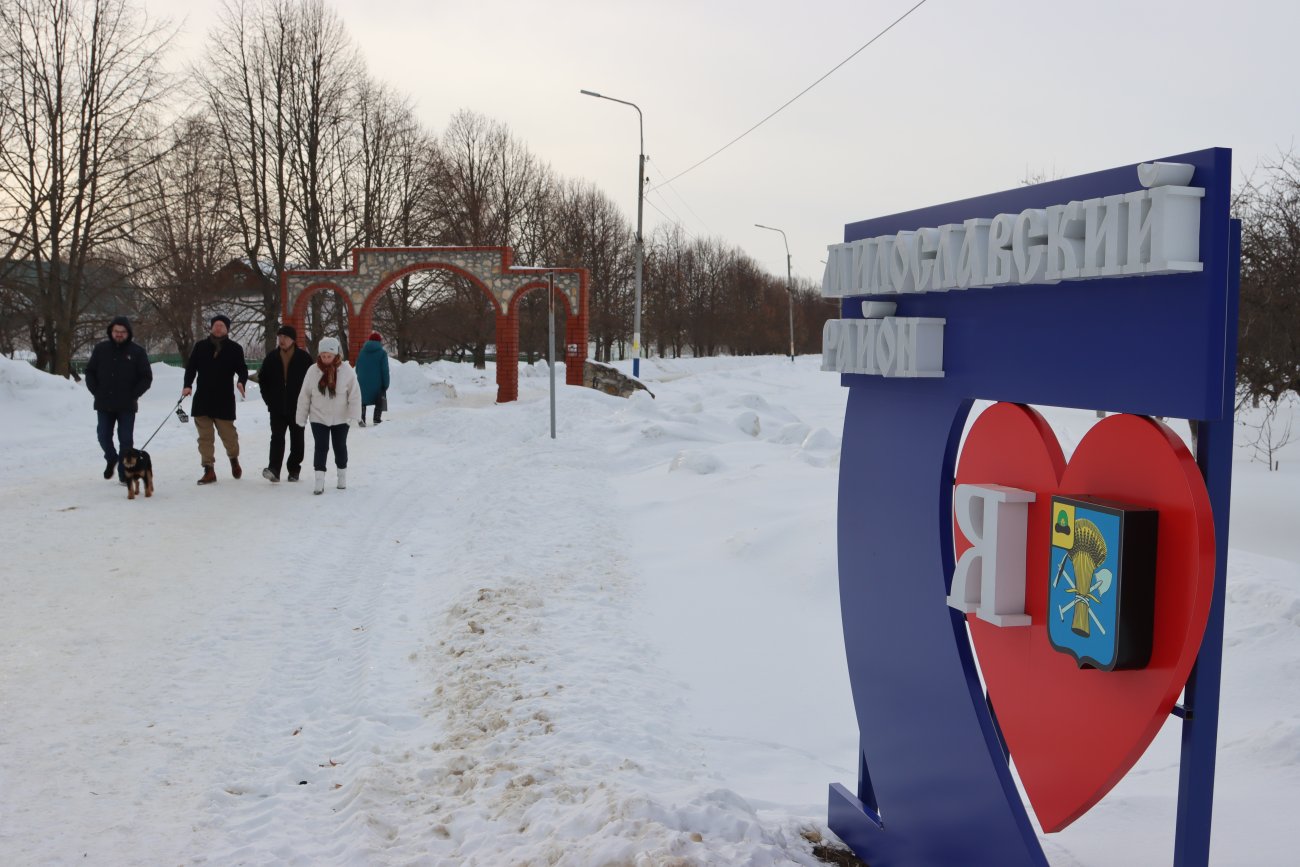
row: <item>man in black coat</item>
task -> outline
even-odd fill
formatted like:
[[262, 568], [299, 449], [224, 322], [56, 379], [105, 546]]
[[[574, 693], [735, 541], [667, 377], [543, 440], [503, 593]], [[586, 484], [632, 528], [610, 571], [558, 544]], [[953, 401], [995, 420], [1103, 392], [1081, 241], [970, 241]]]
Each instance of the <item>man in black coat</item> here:
[[310, 354], [296, 344], [296, 331], [291, 325], [282, 325], [277, 332], [277, 347], [266, 356], [260, 367], [258, 382], [262, 398], [269, 412], [271, 429], [269, 463], [261, 474], [269, 481], [279, 483], [285, 448], [285, 433], [289, 432], [290, 448], [287, 464], [288, 481], [297, 482], [305, 450], [305, 428], [294, 423], [299, 395], [306, 374], [313, 363]]
[[[189, 396], [197, 376], [197, 389], [194, 393], [191, 412], [198, 434], [198, 445], [204, 472], [197, 484], [204, 485], [216, 482], [215, 466], [214, 431], [219, 434], [230, 461], [232, 476], [237, 480], [243, 475], [239, 461], [239, 444], [234, 422], [236, 416], [234, 391], [236, 386], [243, 397], [249, 373], [242, 346], [229, 337], [230, 319], [222, 313], [211, 318], [209, 337], [195, 344], [186, 367], [182, 397]], [[238, 382], [232, 387], [234, 376]]]
[[[123, 472], [118, 465], [120, 453], [133, 448], [133, 430], [139, 399], [152, 385], [152, 372], [146, 350], [134, 342], [131, 324], [125, 315], [112, 318], [107, 330], [108, 338], [94, 347], [84, 373], [85, 384], [94, 397], [94, 407], [98, 416], [97, 434], [106, 462], [103, 478], [112, 479], [116, 466], [120, 481], [125, 484]], [[119, 449], [114, 449], [113, 432], [116, 425]]]

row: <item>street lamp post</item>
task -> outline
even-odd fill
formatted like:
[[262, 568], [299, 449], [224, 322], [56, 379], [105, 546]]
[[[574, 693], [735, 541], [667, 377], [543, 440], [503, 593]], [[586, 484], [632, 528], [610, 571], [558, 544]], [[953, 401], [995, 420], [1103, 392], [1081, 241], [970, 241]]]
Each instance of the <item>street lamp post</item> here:
[[635, 292], [634, 332], [633, 337], [633, 376], [639, 378], [639, 363], [641, 356], [641, 319], [644, 246], [642, 233], [645, 171], [643, 116], [639, 107], [634, 103], [618, 99], [587, 90], [580, 90], [581, 94], [630, 106], [637, 110], [639, 119], [640, 145], [638, 176], [636, 246]]
[[785, 232], [780, 229], [760, 224], [754, 224], [757, 228], [780, 232], [787, 254], [787, 289], [789, 305], [789, 351], [790, 359], [793, 363], [795, 359], [795, 349], [793, 319], [793, 301], [791, 257]]

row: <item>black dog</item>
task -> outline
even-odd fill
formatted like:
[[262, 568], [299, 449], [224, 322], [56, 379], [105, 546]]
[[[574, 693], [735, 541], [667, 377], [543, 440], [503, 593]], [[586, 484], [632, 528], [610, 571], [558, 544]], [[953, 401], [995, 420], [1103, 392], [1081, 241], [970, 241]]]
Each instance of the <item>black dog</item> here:
[[145, 497], [151, 497], [154, 491], [153, 471], [150, 456], [146, 451], [135, 449], [129, 449], [123, 453], [120, 460], [124, 478], [128, 491], [128, 499], [133, 500], [139, 492], [141, 479], [144, 481]]

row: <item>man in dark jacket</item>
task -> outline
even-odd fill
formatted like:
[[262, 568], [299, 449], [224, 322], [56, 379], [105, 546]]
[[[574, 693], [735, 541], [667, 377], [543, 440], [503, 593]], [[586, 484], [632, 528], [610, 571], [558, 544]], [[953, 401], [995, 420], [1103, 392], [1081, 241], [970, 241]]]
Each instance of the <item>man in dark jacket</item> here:
[[[111, 320], [107, 330], [108, 339], [97, 344], [94, 348], [84, 373], [85, 384], [94, 397], [94, 407], [98, 416], [97, 434], [106, 462], [103, 478], [111, 480], [116, 466], [119, 478], [125, 485], [125, 478], [118, 464], [120, 453], [133, 448], [133, 430], [139, 399], [152, 385], [152, 372], [146, 350], [134, 342], [131, 324], [126, 316], [117, 316]], [[117, 430], [119, 449], [114, 449], [113, 436], [114, 425]]]
[[197, 389], [194, 393], [191, 412], [198, 434], [198, 445], [204, 472], [197, 484], [204, 485], [216, 482], [215, 466], [214, 431], [219, 434], [230, 461], [232, 476], [238, 480], [243, 473], [238, 460], [239, 444], [234, 422], [236, 415], [232, 377], [238, 377], [236, 386], [243, 397], [249, 373], [242, 346], [229, 337], [230, 318], [220, 313], [210, 320], [211, 331], [208, 338], [195, 344], [186, 367], [182, 397], [189, 396], [197, 376]]
[[289, 433], [290, 447], [287, 465], [288, 481], [297, 482], [305, 450], [305, 428], [294, 423], [299, 395], [306, 374], [314, 362], [308, 352], [298, 347], [296, 330], [291, 325], [282, 325], [277, 332], [277, 347], [268, 354], [261, 364], [258, 379], [261, 395], [270, 415], [271, 435], [269, 462], [262, 474], [269, 482], [279, 482], [284, 455], [286, 429]]

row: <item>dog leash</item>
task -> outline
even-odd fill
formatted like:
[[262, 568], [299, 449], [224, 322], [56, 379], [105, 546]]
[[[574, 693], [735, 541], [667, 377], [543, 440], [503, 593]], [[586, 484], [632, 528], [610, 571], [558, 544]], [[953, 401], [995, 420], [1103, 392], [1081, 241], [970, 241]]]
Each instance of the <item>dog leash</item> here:
[[181, 403], [184, 399], [183, 395], [178, 401], [175, 407], [165, 416], [163, 420], [143, 445], [139, 447], [141, 451], [145, 450], [147, 446], [161, 429], [161, 428], [170, 418], [173, 411], [183, 424], [189, 422], [189, 417], [181, 407]]

